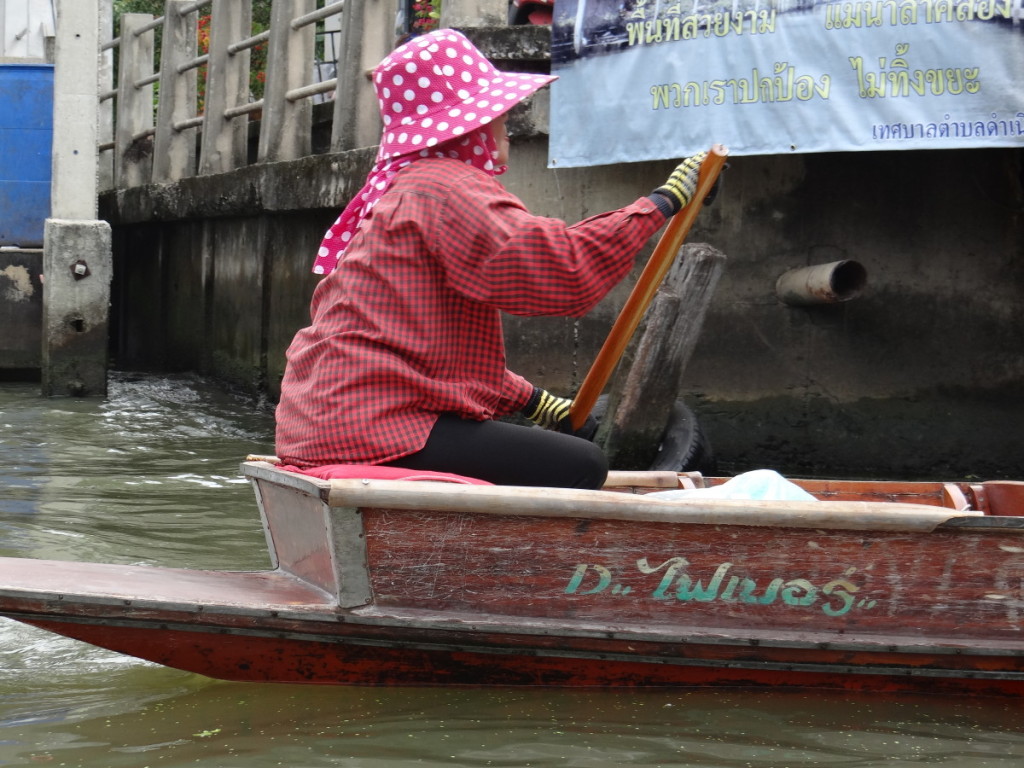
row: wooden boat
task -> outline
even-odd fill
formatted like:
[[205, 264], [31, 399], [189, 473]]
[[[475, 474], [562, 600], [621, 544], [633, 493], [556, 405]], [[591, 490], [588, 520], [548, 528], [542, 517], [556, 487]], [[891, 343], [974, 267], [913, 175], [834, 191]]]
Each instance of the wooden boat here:
[[649, 493], [683, 485], [713, 485], [724, 481], [668, 472], [613, 473], [606, 491], [579, 491], [371, 479], [318, 480], [256, 460], [242, 464], [254, 486], [274, 567], [264, 572], [230, 572], [0, 558], [0, 614], [64, 635], [179, 669], [228, 680], [369, 685], [730, 686], [762, 685], [1009, 695], [1024, 694], [1024, 482], [969, 484], [799, 481], [818, 501], [667, 500]]

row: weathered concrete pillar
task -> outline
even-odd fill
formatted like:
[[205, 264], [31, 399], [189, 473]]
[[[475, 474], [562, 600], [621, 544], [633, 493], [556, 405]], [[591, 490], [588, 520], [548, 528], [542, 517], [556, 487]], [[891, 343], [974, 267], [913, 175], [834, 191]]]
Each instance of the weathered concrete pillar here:
[[337, 67], [337, 87], [334, 105], [334, 120], [332, 132], [332, 151], [339, 152], [375, 145], [380, 141], [381, 127], [378, 103], [369, 73], [394, 48], [394, 3], [387, 0], [365, 0], [357, 3], [346, 2], [342, 12], [341, 41]]
[[151, 181], [153, 148], [152, 137], [142, 135], [154, 126], [152, 84], [140, 86], [136, 83], [153, 75], [154, 35], [153, 30], [141, 31], [154, 17], [149, 14], [124, 14], [121, 19], [119, 59], [119, 77], [117, 101], [115, 174], [116, 186], [122, 188], [146, 184]]
[[308, 98], [290, 100], [287, 96], [288, 92], [307, 85], [312, 81], [315, 35], [315, 25], [310, 24], [297, 29], [292, 28], [291, 21], [316, 10], [315, 0], [294, 0], [289, 3], [277, 3], [272, 6], [271, 26], [263, 113], [259, 141], [258, 158], [260, 162], [274, 162], [296, 159], [310, 154], [311, 144], [312, 101]]
[[105, 397], [107, 392], [108, 326], [111, 276], [111, 228], [106, 221], [47, 219], [44, 233], [44, 270], [42, 392], [44, 396], [92, 396]]
[[508, 0], [444, 0], [441, 5], [441, 14], [440, 23], [442, 27], [449, 27], [461, 29], [468, 27], [499, 26], [505, 26], [508, 21]]
[[97, 218], [97, 168], [99, 35], [98, 0], [58, 0], [54, 84], [54, 123], [52, 161], [51, 215], [44, 227], [43, 269], [44, 277], [41, 370], [43, 395], [107, 396], [107, 340], [112, 263], [110, 226]]
[[54, 76], [54, 99], [51, 188], [51, 214], [53, 218], [70, 219], [95, 219], [97, 215], [97, 178], [98, 96], [97, 91], [99, 58], [97, 0], [63, 0], [57, 4], [58, 12]]
[[[99, 124], [98, 139], [99, 143], [113, 142], [114, 136], [114, 104], [110, 98], [99, 102]], [[98, 75], [98, 93], [104, 93], [113, 90], [114, 76], [114, 53], [111, 48], [100, 52]], [[101, 45], [111, 40], [113, 36], [113, 0], [99, 0], [99, 41]], [[102, 190], [114, 188], [113, 151], [109, 150], [99, 154], [98, 162], [98, 187]]]
[[250, 49], [240, 50], [231, 55], [227, 47], [251, 36], [251, 3], [234, 0], [213, 0], [212, 9], [204, 118], [201, 141], [199, 175], [219, 173], [246, 166], [247, 162], [248, 119], [243, 116], [233, 118], [225, 116], [225, 110], [247, 104], [249, 91]]
[[174, 181], [191, 176], [195, 173], [196, 151], [196, 127], [181, 130], [177, 125], [194, 117], [196, 110], [197, 75], [193, 67], [179, 73], [179, 68], [195, 59], [197, 50], [197, 31], [196, 16], [192, 13], [182, 15], [182, 11], [192, 0], [168, 0], [166, 4], [162, 40], [160, 89], [154, 145], [153, 182]]

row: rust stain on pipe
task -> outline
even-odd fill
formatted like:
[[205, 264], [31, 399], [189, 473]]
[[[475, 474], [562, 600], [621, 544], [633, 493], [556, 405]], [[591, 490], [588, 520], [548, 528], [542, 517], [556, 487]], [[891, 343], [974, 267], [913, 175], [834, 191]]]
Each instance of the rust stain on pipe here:
[[777, 297], [783, 302], [792, 306], [802, 306], [843, 302], [854, 298], [859, 295], [867, 281], [867, 272], [860, 263], [850, 260], [841, 260], [835, 262], [790, 270], [779, 277], [776, 283], [775, 290]]

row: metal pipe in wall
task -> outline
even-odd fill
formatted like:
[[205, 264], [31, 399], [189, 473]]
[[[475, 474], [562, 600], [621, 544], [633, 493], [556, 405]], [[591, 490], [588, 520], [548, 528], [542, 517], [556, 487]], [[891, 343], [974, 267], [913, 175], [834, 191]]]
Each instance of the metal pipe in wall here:
[[775, 287], [777, 297], [783, 302], [792, 306], [802, 306], [843, 302], [854, 298], [859, 295], [867, 281], [867, 272], [860, 263], [850, 260], [842, 260], [835, 262], [790, 270], [779, 277]]

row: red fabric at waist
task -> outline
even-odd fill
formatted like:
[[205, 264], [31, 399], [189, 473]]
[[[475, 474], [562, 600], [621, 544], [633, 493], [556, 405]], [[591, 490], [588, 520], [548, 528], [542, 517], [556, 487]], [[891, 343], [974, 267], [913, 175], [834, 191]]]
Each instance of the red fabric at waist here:
[[332, 464], [302, 469], [289, 465], [278, 465], [280, 469], [324, 480], [339, 479], [374, 479], [447, 482], [461, 484], [492, 485], [489, 482], [452, 473], [410, 469], [397, 467], [356, 464]]

